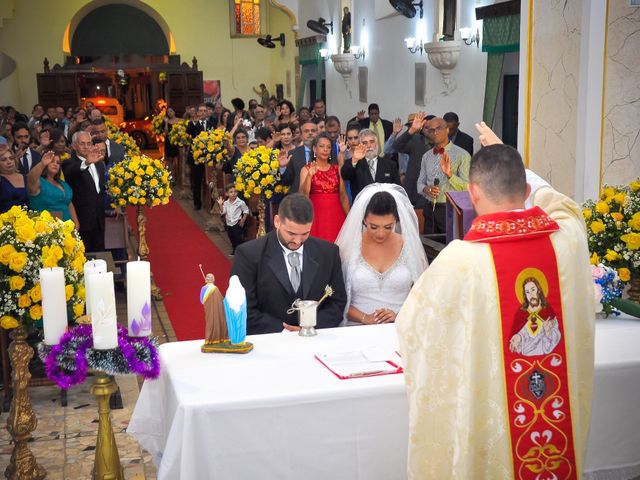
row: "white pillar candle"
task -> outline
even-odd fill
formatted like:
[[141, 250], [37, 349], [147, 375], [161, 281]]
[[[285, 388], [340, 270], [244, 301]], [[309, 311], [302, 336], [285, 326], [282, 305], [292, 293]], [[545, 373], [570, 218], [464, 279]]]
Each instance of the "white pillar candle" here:
[[42, 310], [44, 333], [44, 340], [47, 345], [55, 345], [59, 343], [60, 339], [67, 329], [67, 306], [66, 302], [64, 270], [60, 267], [46, 268], [40, 269], [40, 279]]
[[96, 260], [87, 261], [84, 265], [85, 291], [85, 301], [86, 315], [89, 316], [91, 315], [91, 291], [88, 282], [88, 277], [96, 273], [107, 273], [107, 265], [105, 260], [98, 259]]
[[118, 348], [116, 307], [113, 277], [113, 272], [107, 272], [105, 273], [95, 273], [88, 276], [88, 285], [91, 292], [91, 319], [94, 349], [102, 350]]
[[127, 263], [127, 301], [128, 323], [128, 332], [130, 336], [147, 336], [151, 335], [152, 326], [151, 317], [151, 296], [150, 263], [147, 261], [132, 261]]

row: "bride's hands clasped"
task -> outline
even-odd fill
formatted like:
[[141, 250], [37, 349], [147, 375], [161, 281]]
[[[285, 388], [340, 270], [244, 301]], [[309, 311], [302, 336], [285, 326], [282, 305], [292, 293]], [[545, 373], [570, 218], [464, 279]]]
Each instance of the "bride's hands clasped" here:
[[385, 308], [381, 308], [376, 310], [373, 315], [376, 323], [380, 324], [381, 323], [390, 323], [395, 322], [396, 317], [396, 313], [389, 309]]

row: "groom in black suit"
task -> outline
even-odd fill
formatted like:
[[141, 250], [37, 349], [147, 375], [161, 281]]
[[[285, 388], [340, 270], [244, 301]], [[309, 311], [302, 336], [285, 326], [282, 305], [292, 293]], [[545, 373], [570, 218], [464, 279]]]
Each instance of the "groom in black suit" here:
[[317, 328], [337, 327], [342, 320], [346, 301], [346, 296], [338, 247], [334, 244], [309, 236], [313, 219], [313, 206], [307, 197], [297, 192], [286, 197], [280, 204], [278, 213], [274, 218], [275, 229], [265, 236], [241, 245], [236, 249], [231, 275], [237, 275], [246, 291], [248, 312], [247, 334], [273, 333], [286, 330], [299, 330], [297, 314], [286, 314], [295, 299], [318, 300], [322, 297], [326, 286], [332, 286], [334, 293], [319, 306], [317, 313]]
[[341, 175], [344, 181], [350, 180], [352, 196], [355, 199], [360, 191], [368, 185], [374, 183], [394, 183], [400, 186], [400, 179], [398, 169], [398, 165], [394, 162], [378, 155], [378, 142], [376, 133], [372, 130], [368, 129], [363, 129], [359, 135], [359, 145], [357, 145], [350, 161], [345, 161], [341, 169]]

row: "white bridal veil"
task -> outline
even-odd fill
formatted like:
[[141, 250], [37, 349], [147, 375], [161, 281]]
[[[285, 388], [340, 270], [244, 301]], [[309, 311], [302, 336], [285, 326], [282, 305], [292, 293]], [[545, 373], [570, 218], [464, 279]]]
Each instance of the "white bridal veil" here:
[[382, 191], [390, 193], [396, 202], [399, 220], [396, 225], [396, 232], [401, 234], [403, 238], [403, 252], [408, 260], [407, 265], [411, 272], [411, 277], [414, 283], [426, 269], [428, 264], [425, 252], [419, 235], [418, 220], [414, 209], [404, 189], [399, 185], [384, 183], [375, 183], [367, 186], [357, 196], [335, 242], [339, 246], [347, 296], [347, 310], [349, 305], [351, 296], [351, 276], [355, 269], [360, 252], [362, 238], [364, 214], [373, 195]]

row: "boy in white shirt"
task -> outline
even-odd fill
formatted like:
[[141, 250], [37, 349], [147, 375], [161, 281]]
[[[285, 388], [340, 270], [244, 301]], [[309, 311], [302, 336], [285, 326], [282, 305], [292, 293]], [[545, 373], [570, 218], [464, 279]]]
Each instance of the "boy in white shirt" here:
[[221, 214], [225, 221], [228, 236], [232, 246], [232, 255], [234, 255], [236, 247], [242, 243], [243, 239], [243, 231], [246, 220], [250, 213], [246, 204], [242, 199], [238, 198], [238, 193], [233, 184], [226, 186], [226, 193], [227, 197], [226, 201], [222, 196], [218, 197], [217, 201], [220, 206]]

